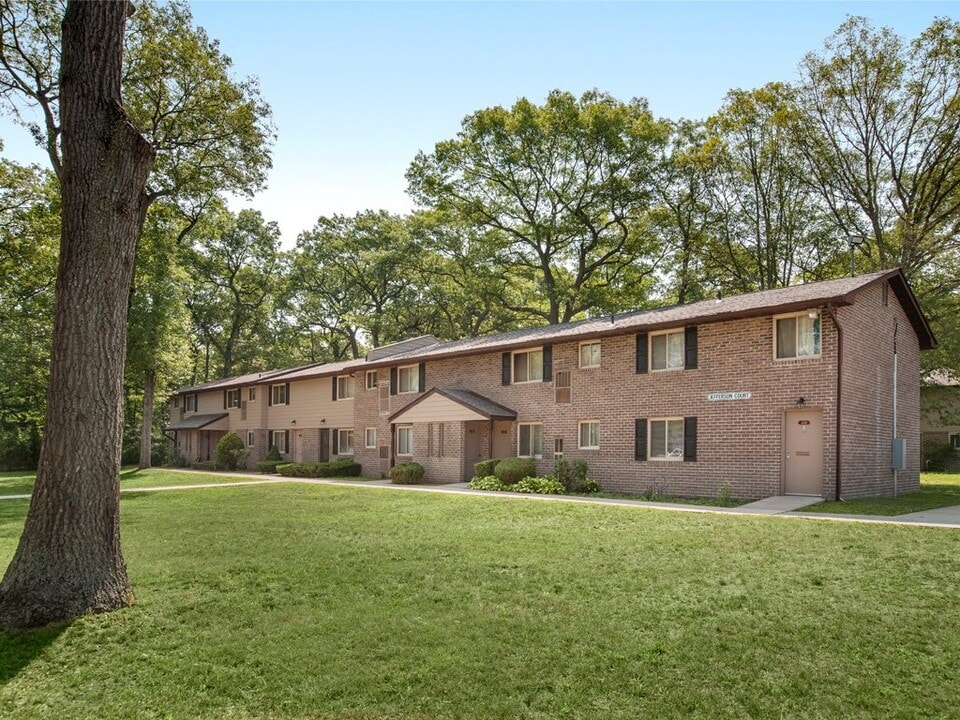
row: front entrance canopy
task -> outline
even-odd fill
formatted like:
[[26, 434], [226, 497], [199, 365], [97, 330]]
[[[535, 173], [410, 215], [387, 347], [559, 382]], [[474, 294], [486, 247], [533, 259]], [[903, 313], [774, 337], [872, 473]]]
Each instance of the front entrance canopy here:
[[390, 417], [391, 423], [446, 422], [461, 422], [483, 420], [516, 420], [517, 412], [487, 398], [467, 390], [452, 388], [433, 388], [417, 400]]
[[183, 418], [168, 425], [165, 430], [174, 430], [178, 431], [199, 429], [210, 430], [220, 430], [225, 431], [229, 430], [228, 413], [218, 413], [214, 414], [209, 414], [193, 415]]

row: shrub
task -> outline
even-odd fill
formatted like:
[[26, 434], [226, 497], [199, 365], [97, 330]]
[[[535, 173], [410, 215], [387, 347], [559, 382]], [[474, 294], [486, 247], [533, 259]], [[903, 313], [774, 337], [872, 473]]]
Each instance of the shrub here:
[[942, 471], [946, 470], [956, 455], [956, 452], [949, 443], [935, 442], [928, 441], [924, 443], [922, 450], [923, 460], [923, 469], [929, 471]]
[[474, 465], [475, 469], [476, 477], [482, 478], [494, 475], [495, 469], [497, 465], [502, 460], [494, 458], [480, 461]]
[[570, 462], [562, 458], [555, 460], [552, 476], [568, 490], [573, 488], [574, 484], [573, 475]]
[[559, 481], [551, 477], [524, 477], [517, 483], [509, 488], [512, 492], [535, 494], [551, 494], [560, 495], [565, 494], [565, 488]]
[[471, 479], [469, 486], [472, 489], [490, 491], [506, 491], [510, 489], [507, 486], [503, 485], [497, 477], [492, 474], [487, 476], [477, 476]]
[[250, 453], [246, 448], [243, 440], [236, 433], [227, 433], [218, 441], [216, 453], [216, 463], [218, 468], [228, 470], [236, 470], [238, 467], [245, 466], [245, 462]]
[[217, 468], [215, 461], [198, 461], [190, 464], [191, 469], [210, 471], [216, 470]]
[[573, 477], [573, 484], [576, 485], [584, 482], [587, 480], [588, 470], [588, 465], [586, 461], [581, 459], [574, 460], [572, 473]]
[[717, 490], [717, 500], [721, 506], [730, 506], [733, 504], [731, 494], [730, 483], [725, 482], [720, 484]]
[[185, 456], [175, 447], [171, 451], [169, 462], [170, 467], [184, 468], [189, 466], [189, 462]]
[[505, 485], [512, 485], [517, 483], [525, 477], [536, 475], [536, 469], [534, 461], [529, 458], [508, 458], [502, 460], [496, 465], [494, 473], [497, 478]]
[[325, 478], [332, 477], [343, 477], [358, 476], [362, 469], [360, 465], [349, 459], [343, 459], [331, 462], [309, 463], [281, 463], [276, 466], [276, 472], [288, 477]]
[[415, 462], [406, 462], [397, 464], [390, 470], [390, 475], [391, 479], [394, 484], [415, 484], [421, 481], [424, 475], [424, 470], [423, 466]]
[[270, 459], [272, 460], [265, 460], [255, 463], [255, 469], [261, 473], [274, 473], [278, 471], [278, 466], [286, 463], [282, 459], [276, 460]]
[[264, 461], [280, 461], [283, 459], [281, 453], [276, 445], [271, 445], [265, 457], [264, 456]]
[[584, 479], [584, 480], [575, 484], [573, 491], [579, 494], [589, 494], [599, 492], [600, 489], [598, 481], [590, 479]]

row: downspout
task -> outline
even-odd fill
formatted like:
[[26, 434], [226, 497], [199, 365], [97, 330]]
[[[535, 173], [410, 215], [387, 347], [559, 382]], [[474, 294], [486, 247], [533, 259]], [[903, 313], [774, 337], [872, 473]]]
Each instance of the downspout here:
[[843, 342], [843, 329], [840, 323], [833, 305], [827, 305], [825, 309], [831, 318], [836, 328], [838, 345], [837, 356], [836, 403], [835, 455], [835, 501], [841, 501], [842, 476], [841, 471], [841, 426], [842, 392]]
[[[893, 341], [893, 392], [892, 405], [893, 417], [892, 428], [894, 441], [898, 436], [898, 359], [897, 346], [898, 322], [895, 318]], [[898, 469], [894, 465], [893, 472], [893, 494], [895, 498], [898, 497]]]

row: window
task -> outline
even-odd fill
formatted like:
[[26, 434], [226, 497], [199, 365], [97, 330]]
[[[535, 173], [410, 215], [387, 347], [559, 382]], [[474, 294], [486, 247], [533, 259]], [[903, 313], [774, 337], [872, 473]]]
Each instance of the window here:
[[580, 358], [579, 363], [579, 368], [595, 368], [600, 367], [601, 361], [601, 341], [593, 341], [580, 344], [579, 349]]
[[650, 459], [683, 460], [684, 454], [684, 423], [683, 418], [672, 418], [670, 419], [650, 419], [649, 424], [649, 436], [650, 440], [649, 455]]
[[240, 389], [226, 390], [226, 408], [240, 408], [240, 396], [241, 394]]
[[270, 385], [271, 397], [271, 405], [288, 405], [288, 388], [287, 384]]
[[348, 375], [335, 377], [336, 387], [336, 395], [335, 399], [339, 400], [346, 399], [352, 399], [355, 394], [355, 385], [354, 378]]
[[571, 403], [571, 373], [568, 369], [564, 371], [557, 371], [555, 374], [555, 402], [559, 404]]
[[337, 441], [337, 454], [342, 455], [354, 455], [354, 433], [353, 429], [337, 429], [338, 436]]
[[950, 434], [949, 438], [950, 446], [955, 449], [960, 449], [960, 434]]
[[370, 371], [366, 371], [365, 375], [365, 379], [366, 383], [365, 386], [367, 390], [373, 389], [378, 387], [378, 373], [375, 369]]
[[819, 313], [815, 311], [787, 317], [775, 318], [775, 325], [776, 358], [783, 359], [805, 357], [815, 357], [821, 355], [821, 326]]
[[198, 405], [198, 396], [195, 394], [186, 396], [185, 401], [185, 412], [196, 412]]
[[413, 455], [413, 426], [397, 427], [397, 455], [404, 455], [408, 456]]
[[175, 408], [179, 408], [180, 406], [180, 400], [179, 396], [175, 396], [173, 402], [173, 407]]
[[255, 401], [256, 399], [256, 389], [255, 387], [251, 387], [248, 391], [248, 400], [251, 401]]
[[420, 391], [419, 384], [419, 366], [413, 365], [398, 368], [398, 393], [402, 394], [407, 393], [415, 393]]
[[655, 334], [650, 335], [650, 346], [651, 370], [679, 370], [684, 368], [684, 330]]
[[599, 449], [600, 445], [600, 425], [599, 421], [584, 421], [579, 423], [579, 449]]
[[554, 444], [554, 459], [563, 459], [564, 451], [564, 442], [562, 438], [556, 438]]
[[538, 382], [543, 381], [543, 353], [542, 349], [528, 351], [516, 352], [512, 354], [513, 383]]
[[255, 444], [255, 433], [252, 431], [248, 431], [247, 436], [246, 445], [249, 447], [253, 447]]
[[543, 454], [543, 424], [522, 423], [518, 425], [518, 457], [526, 457], [541, 458]]
[[271, 447], [276, 446], [279, 452], [285, 455], [288, 451], [287, 443], [288, 431], [269, 431], [269, 444]]
[[377, 448], [377, 428], [373, 427], [371, 428], [365, 428], [365, 447], [369, 449], [370, 448]]

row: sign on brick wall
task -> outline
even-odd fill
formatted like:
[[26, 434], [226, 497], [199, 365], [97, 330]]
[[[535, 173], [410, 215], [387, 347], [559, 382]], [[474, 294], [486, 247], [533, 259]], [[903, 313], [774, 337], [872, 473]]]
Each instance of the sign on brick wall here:
[[737, 391], [735, 392], [723, 392], [711, 393], [707, 395], [708, 401], [725, 401], [748, 400], [753, 396], [750, 391]]

